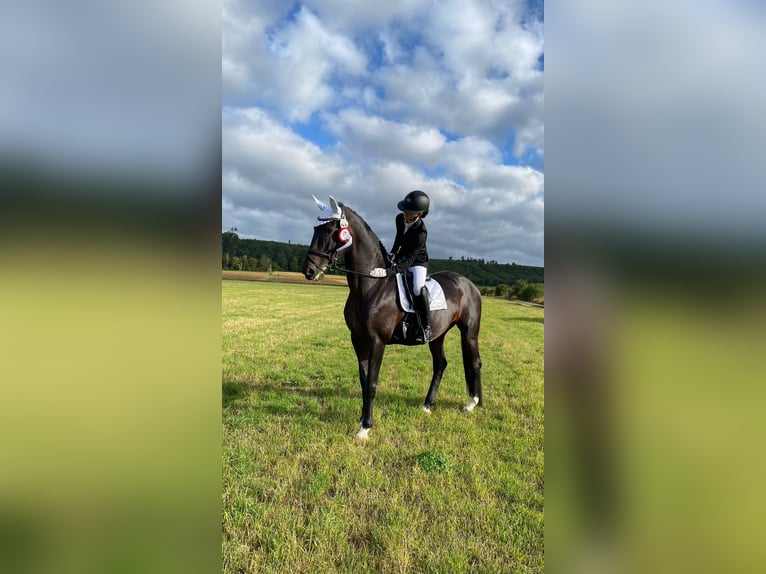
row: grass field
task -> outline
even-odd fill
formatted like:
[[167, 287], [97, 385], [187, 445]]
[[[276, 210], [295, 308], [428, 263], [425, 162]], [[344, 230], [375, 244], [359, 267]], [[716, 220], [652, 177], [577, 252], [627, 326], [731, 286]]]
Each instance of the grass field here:
[[356, 361], [342, 315], [347, 288], [335, 286], [228, 280], [223, 282], [223, 493], [223, 565], [226, 572], [543, 572], [544, 478], [543, 342], [544, 310], [485, 297], [480, 339], [485, 407], [465, 415], [459, 410], [467, 401], [457, 328], [447, 334], [445, 349], [449, 363], [432, 416], [419, 410], [430, 382], [431, 362], [427, 346], [412, 348], [388, 347], [383, 362], [369, 443], [354, 442], [361, 408], [361, 394]]

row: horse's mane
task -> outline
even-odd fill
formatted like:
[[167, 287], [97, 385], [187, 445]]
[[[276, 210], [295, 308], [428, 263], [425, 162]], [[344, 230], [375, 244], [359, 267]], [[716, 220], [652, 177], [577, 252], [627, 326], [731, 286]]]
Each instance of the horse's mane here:
[[384, 260], [387, 260], [388, 253], [385, 247], [376, 234], [365, 220], [357, 213], [352, 209], [348, 207], [343, 203], [339, 202], [339, 206], [351, 213], [355, 216], [361, 221], [365, 228], [378, 243], [379, 248], [382, 256]]

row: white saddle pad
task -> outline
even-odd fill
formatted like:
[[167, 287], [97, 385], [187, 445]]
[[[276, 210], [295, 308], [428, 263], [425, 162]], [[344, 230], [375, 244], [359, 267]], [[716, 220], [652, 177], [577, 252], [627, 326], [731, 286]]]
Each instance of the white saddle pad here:
[[[425, 284], [430, 296], [430, 303], [429, 307], [430, 311], [447, 309], [447, 303], [441, 285], [433, 279], [428, 279]], [[416, 312], [411, 306], [405, 290], [403, 273], [397, 273], [396, 277], [399, 294], [399, 298], [402, 308], [406, 312]]]

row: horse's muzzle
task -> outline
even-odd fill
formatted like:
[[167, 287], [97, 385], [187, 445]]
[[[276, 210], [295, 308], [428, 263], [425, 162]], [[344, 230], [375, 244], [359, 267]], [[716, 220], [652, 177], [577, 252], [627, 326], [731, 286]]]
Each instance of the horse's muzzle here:
[[309, 267], [305, 270], [304, 275], [307, 280], [313, 281], [317, 281], [321, 280], [324, 276], [324, 269], [320, 269], [316, 270], [311, 267]]

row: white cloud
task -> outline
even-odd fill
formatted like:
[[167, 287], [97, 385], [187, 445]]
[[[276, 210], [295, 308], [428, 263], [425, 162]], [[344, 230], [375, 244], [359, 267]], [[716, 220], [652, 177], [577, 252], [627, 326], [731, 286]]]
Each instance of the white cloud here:
[[508, 196], [521, 197], [537, 193], [542, 185], [542, 174], [528, 167], [502, 165], [502, 152], [491, 142], [482, 138], [468, 137], [449, 142], [440, 131], [432, 127], [395, 122], [374, 116], [369, 116], [356, 109], [348, 109], [329, 119], [329, 126], [341, 140], [348, 156], [358, 161], [377, 162], [400, 162], [421, 165], [427, 168], [440, 168], [444, 175], [476, 186], [507, 190]]
[[[528, 148], [543, 154], [543, 83], [538, 61], [543, 49], [542, 25], [521, 23], [522, 3], [468, 2], [461, 0], [432, 6], [421, 2], [373, 2], [358, 6], [336, 1], [309, 2], [288, 20], [281, 19], [286, 14], [267, 2], [262, 13], [243, 15], [239, 5], [227, 1], [224, 12], [224, 91], [233, 98], [248, 94], [281, 113], [288, 121], [307, 121], [314, 111], [356, 104], [381, 115], [435, 125], [458, 135], [478, 134], [498, 140], [512, 130], [518, 132], [514, 153], [521, 156]], [[366, 50], [380, 50], [379, 67], [369, 74]], [[383, 100], [369, 86], [376, 86], [386, 94]]]
[[303, 7], [293, 21], [272, 35], [269, 47], [280, 73], [274, 78], [279, 88], [279, 99], [273, 103], [281, 109], [289, 120], [307, 121], [312, 113], [329, 104], [338, 93], [330, 81], [333, 76], [360, 75], [365, 72], [366, 58], [347, 37], [328, 31], [314, 14]]
[[358, 109], [347, 109], [328, 119], [329, 128], [343, 141], [349, 153], [356, 155], [364, 154], [371, 159], [386, 160], [417, 161], [433, 164], [438, 158], [438, 153], [442, 150], [446, 140], [439, 130], [432, 127], [395, 122], [375, 116], [366, 115]]
[[268, 97], [273, 91], [272, 86], [278, 72], [274, 68], [268, 48], [266, 31], [286, 14], [289, 7], [275, 2], [261, 2], [256, 10], [246, 0], [224, 0], [221, 19], [222, 31], [222, 87], [225, 101], [247, 102], [254, 92]]
[[527, 147], [541, 152], [543, 145], [543, 75], [537, 62], [543, 51], [543, 38], [541, 26], [520, 24], [519, 9], [513, 11], [484, 2], [458, 2], [440, 3], [429, 13], [428, 26], [423, 28], [423, 43], [414, 50], [411, 59], [403, 61], [404, 46], [411, 40], [412, 30], [406, 27], [391, 27], [384, 33], [385, 52], [396, 58], [394, 63], [379, 71], [379, 82], [391, 97], [382, 110], [409, 119], [422, 118], [457, 134], [478, 134], [498, 139], [513, 129], [524, 135], [517, 139], [516, 154], [521, 155]]
[[223, 122], [223, 163], [224, 181], [227, 194], [233, 194], [250, 207], [270, 204], [265, 200], [279, 199], [274, 209], [278, 209], [281, 200], [288, 202], [298, 191], [309, 196], [343, 184], [344, 168], [339, 159], [323, 154], [319, 147], [301, 138], [259, 108], [248, 109], [225, 110]]
[[306, 121], [312, 113], [327, 105], [339, 94], [332, 81], [338, 78], [365, 74], [366, 57], [348, 37], [329, 31], [309, 9], [301, 8], [290, 20], [284, 20], [290, 7], [284, 3], [264, 3], [256, 10], [246, 4], [228, 0], [224, 4], [222, 20], [223, 28], [223, 75], [224, 100], [230, 104], [243, 103], [253, 98], [278, 110], [290, 121]]
[[302, 3], [307, 6], [321, 18], [332, 23], [333, 28], [351, 34], [371, 27], [378, 28], [383, 26], [395, 19], [413, 20], [428, 9], [428, 3], [418, 0], [365, 0], [361, 2], [350, 2], [346, 0], [308, 0]]

